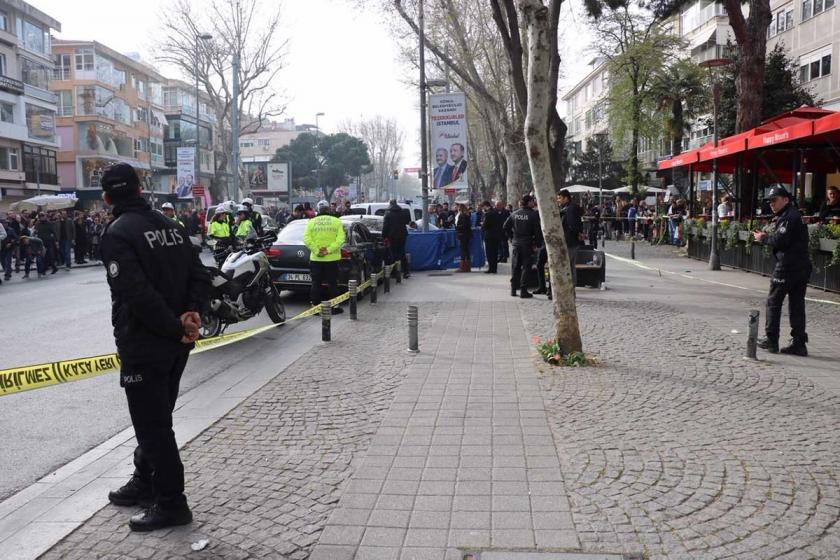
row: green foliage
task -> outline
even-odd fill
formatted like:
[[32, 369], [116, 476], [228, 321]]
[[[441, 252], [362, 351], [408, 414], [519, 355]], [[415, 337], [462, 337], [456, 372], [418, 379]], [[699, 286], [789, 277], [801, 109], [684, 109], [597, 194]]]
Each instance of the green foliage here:
[[[805, 105], [816, 106], [822, 103], [821, 99], [813, 94], [809, 85], [800, 83], [798, 77], [798, 67], [795, 60], [790, 58], [782, 44], [778, 43], [772, 50], [767, 53], [763, 89], [762, 120]], [[719, 124], [721, 138], [735, 133], [737, 109], [736, 81], [739, 63], [736, 45], [729, 44], [728, 47], [736, 64], [728, 66], [723, 73], [721, 84], [721, 100], [719, 114]]]
[[288, 145], [277, 150], [272, 162], [290, 162], [294, 184], [310, 190], [319, 185], [322, 189], [326, 200], [330, 200], [335, 189], [350, 182], [351, 178], [371, 172], [371, 162], [366, 144], [360, 139], [344, 133], [316, 137], [310, 134], [301, 134]]
[[[820, 249], [820, 239], [840, 240], [840, 224], [821, 224], [816, 227], [811, 229], [809, 235], [809, 252], [812, 262], [816, 262], [815, 258]], [[840, 265], [840, 243], [832, 250], [832, 258], [826, 267], [831, 267]]]
[[625, 173], [623, 166], [620, 162], [614, 161], [614, 150], [609, 138], [605, 135], [595, 135], [591, 141], [587, 142], [586, 150], [577, 155], [572, 166], [571, 181], [576, 184], [582, 184], [597, 187], [599, 175], [599, 153], [603, 189], [612, 189], [621, 187], [621, 179]]
[[655, 76], [652, 89], [652, 94], [663, 124], [666, 136], [669, 140], [672, 154], [676, 154], [681, 152], [683, 138], [690, 129], [690, 123], [698, 115], [706, 112], [709, 99], [709, 94], [702, 70], [691, 58], [678, 60], [660, 69]]
[[556, 366], [579, 367], [598, 365], [598, 361], [592, 356], [579, 352], [573, 352], [564, 354], [558, 342], [552, 339], [541, 341], [539, 337], [534, 337], [533, 341], [537, 346], [537, 350], [545, 362]]

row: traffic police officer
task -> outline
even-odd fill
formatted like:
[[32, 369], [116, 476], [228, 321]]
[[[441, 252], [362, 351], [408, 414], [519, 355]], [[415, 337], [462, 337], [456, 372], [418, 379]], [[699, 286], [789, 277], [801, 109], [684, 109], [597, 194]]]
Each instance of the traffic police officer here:
[[114, 220], [105, 228], [100, 246], [112, 298], [112, 321], [117, 349], [121, 364], [120, 383], [125, 390], [130, 414], [138, 445], [134, 454], [135, 471], [128, 483], [109, 494], [109, 500], [116, 505], [130, 506], [139, 504], [150, 507], [130, 518], [129, 525], [133, 531], [149, 531], [165, 527], [191, 523], [192, 517], [184, 492], [184, 473], [172, 427], [172, 413], [177, 399], [180, 379], [198, 334], [200, 323], [199, 311], [205, 301], [209, 286], [209, 275], [193, 248], [184, 228], [153, 210], [140, 195], [138, 175], [130, 165], [121, 163], [108, 167], [102, 178], [103, 200], [113, 207]]
[[262, 236], [263, 234], [262, 218], [261, 214], [253, 209], [253, 200], [250, 198], [246, 198], [241, 202], [247, 208], [249, 215], [248, 217], [255, 231], [258, 236]]
[[[335, 297], [337, 293], [338, 264], [341, 258], [341, 249], [345, 241], [345, 235], [343, 223], [330, 213], [329, 203], [321, 200], [318, 204], [319, 215], [307, 221], [303, 238], [305, 246], [310, 250], [310, 263], [311, 285], [310, 300], [314, 306], [321, 302], [321, 287], [324, 282], [328, 285], [329, 298]], [[332, 310], [333, 314], [343, 313], [343, 309], [335, 306]]]
[[183, 222], [176, 214], [174, 206], [171, 203], [167, 202], [161, 205], [161, 212], [167, 217], [177, 222], [181, 227], [185, 227]]
[[540, 245], [542, 238], [539, 213], [530, 207], [531, 199], [530, 195], [524, 195], [519, 202], [519, 209], [513, 212], [504, 223], [504, 230], [508, 238], [512, 239], [513, 251], [511, 286], [511, 296], [516, 296], [518, 290], [520, 298], [532, 298], [533, 296], [527, 289], [527, 278], [531, 268], [535, 248]]
[[255, 238], [257, 234], [249, 217], [251, 213], [244, 204], [239, 206], [237, 213], [237, 217], [235, 225], [235, 237], [243, 239], [250, 239]]
[[[759, 242], [763, 241], [772, 249], [776, 262], [771, 279], [771, 284], [766, 306], [766, 337], [758, 342], [758, 346], [765, 349], [769, 352], [807, 356], [807, 342], [805, 304], [805, 295], [812, 268], [808, 252], [809, 234], [799, 212], [791, 203], [791, 196], [783, 186], [779, 185], [772, 188], [769, 194], [769, 203], [774, 216], [769, 233], [754, 232], [754, 239]], [[780, 326], [782, 305], [786, 295], [788, 299], [792, 341], [790, 345], [779, 349]]]

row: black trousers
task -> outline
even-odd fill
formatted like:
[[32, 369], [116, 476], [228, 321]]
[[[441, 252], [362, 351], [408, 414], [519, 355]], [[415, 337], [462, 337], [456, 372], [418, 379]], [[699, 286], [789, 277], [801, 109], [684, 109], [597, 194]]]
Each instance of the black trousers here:
[[389, 245], [387, 254], [388, 256], [388, 261], [386, 264], [391, 264], [399, 260], [401, 264], [401, 270], [403, 274], [409, 273], [405, 247], [405, 240], [398, 242], [389, 241]]
[[510, 257], [510, 252], [509, 241], [506, 239], [502, 239], [499, 244], [500, 251], [499, 256], [499, 260], [502, 262], [507, 262]]
[[485, 238], [484, 242], [485, 246], [485, 251], [488, 263], [488, 270], [491, 272], [497, 272], [500, 249], [500, 240]]
[[470, 245], [471, 241], [471, 237], [458, 235], [457, 238], [459, 243], [460, 249], [460, 258], [462, 263], [469, 265], [471, 261]]
[[545, 291], [547, 287], [545, 279], [545, 269], [547, 262], [547, 250], [545, 246], [544, 246], [539, 249], [537, 260], [537, 266], [538, 286], [541, 291]]
[[[331, 299], [338, 296], [337, 281], [339, 266], [338, 261], [326, 262], [314, 261], [310, 261], [311, 287], [310, 296], [310, 300], [313, 305], [318, 305], [325, 299]], [[327, 298], [323, 297], [322, 284], [328, 285]]]
[[805, 303], [807, 284], [811, 271], [810, 264], [807, 269], [793, 273], [781, 273], [775, 272], [771, 278], [771, 283], [766, 305], [766, 318], [765, 327], [766, 335], [770, 340], [779, 340], [782, 308], [785, 297], [787, 296], [791, 329], [791, 336], [795, 343], [807, 343]]
[[190, 354], [186, 352], [154, 363], [133, 365], [123, 363], [121, 369], [121, 381], [126, 393], [130, 415], [138, 444], [134, 454], [135, 476], [144, 482], [151, 483], [155, 497], [155, 501], [164, 507], [176, 507], [186, 504], [184, 493], [184, 471], [174, 434], [172, 414], [178, 396], [180, 380]]
[[512, 258], [511, 287], [512, 291], [527, 289], [527, 277], [531, 268], [533, 256], [533, 249], [529, 246], [520, 246], [514, 245]]

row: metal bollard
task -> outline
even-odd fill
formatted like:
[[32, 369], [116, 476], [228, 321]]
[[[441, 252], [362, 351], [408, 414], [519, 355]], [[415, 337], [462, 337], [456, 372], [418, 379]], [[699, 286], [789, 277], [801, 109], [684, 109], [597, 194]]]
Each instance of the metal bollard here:
[[747, 342], [747, 358], [753, 359], [757, 359], [757, 347], [758, 327], [760, 312], [757, 310], [751, 310], [749, 314], [748, 328], [749, 330]]
[[635, 260], [635, 236], [631, 237], [631, 259], [634, 260]]
[[401, 284], [402, 280], [402, 262], [403, 261], [399, 260], [395, 262], [395, 272], [394, 276], [397, 284]]
[[348, 284], [349, 298], [349, 311], [351, 320], [357, 320], [357, 308], [358, 286], [358, 281], [354, 279], [350, 279]]
[[411, 255], [410, 253], [406, 253], [406, 269], [403, 273], [404, 278], [408, 278], [410, 276], [411, 266]]
[[390, 276], [393, 265], [390, 267], [385, 267], [384, 270], [384, 283], [383, 281], [384, 293], [386, 294], [390, 292]]
[[415, 353], [419, 352], [419, 338], [418, 331], [419, 321], [418, 306], [408, 306], [407, 318], [408, 318], [409, 337], [408, 352]]
[[377, 303], [378, 295], [378, 280], [379, 276], [382, 272], [381, 271], [376, 273], [371, 276], [371, 281], [372, 283], [370, 295], [370, 302], [373, 304]]
[[332, 310], [330, 301], [321, 301], [322, 336], [322, 341], [326, 342], [331, 341], [331, 320]]

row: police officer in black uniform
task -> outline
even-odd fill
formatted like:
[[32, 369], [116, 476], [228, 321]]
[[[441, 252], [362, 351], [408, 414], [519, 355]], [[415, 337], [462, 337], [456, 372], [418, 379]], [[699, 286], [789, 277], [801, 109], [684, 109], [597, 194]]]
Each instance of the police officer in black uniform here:
[[130, 165], [121, 163], [108, 167], [101, 180], [104, 201], [113, 207], [114, 220], [106, 227], [101, 240], [100, 248], [112, 297], [112, 319], [116, 344], [121, 364], [120, 383], [125, 390], [138, 445], [134, 454], [135, 471], [128, 483], [109, 494], [109, 500], [116, 505], [130, 506], [141, 504], [149, 508], [130, 518], [129, 525], [133, 531], [149, 531], [165, 527], [190, 523], [193, 519], [184, 494], [184, 472], [172, 427], [172, 414], [178, 394], [180, 379], [198, 334], [200, 322], [199, 312], [206, 299], [209, 287], [209, 274], [200, 261], [183, 226], [153, 210], [140, 194], [138, 175]]
[[[769, 203], [774, 216], [769, 233], [761, 232], [754, 233], [754, 239], [759, 242], [763, 241], [772, 248], [776, 263], [771, 279], [771, 284], [766, 306], [766, 338], [758, 340], [758, 346], [765, 349], [769, 352], [807, 356], [807, 342], [805, 304], [805, 295], [812, 268], [808, 252], [809, 234], [799, 212], [791, 203], [791, 196], [783, 186], [774, 186], [769, 195]], [[788, 299], [792, 341], [790, 345], [779, 349], [780, 324], [783, 301], [787, 295]]]
[[524, 195], [519, 202], [519, 209], [513, 212], [504, 223], [504, 230], [508, 238], [513, 240], [513, 253], [511, 283], [511, 296], [516, 296], [518, 290], [520, 298], [532, 298], [533, 296], [527, 289], [527, 277], [531, 269], [535, 248], [540, 245], [542, 237], [539, 213], [530, 207], [531, 199], [530, 195]]
[[250, 219], [252, 226], [259, 237], [263, 236], [264, 234], [262, 219], [262, 215], [253, 209], [253, 200], [250, 198], [245, 198], [241, 203], [246, 206], [248, 212], [248, 219]]

